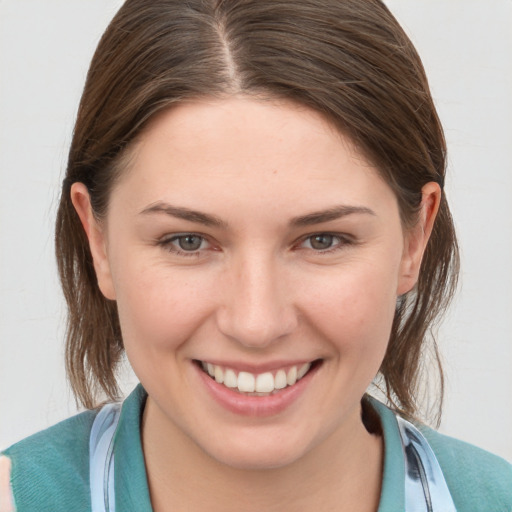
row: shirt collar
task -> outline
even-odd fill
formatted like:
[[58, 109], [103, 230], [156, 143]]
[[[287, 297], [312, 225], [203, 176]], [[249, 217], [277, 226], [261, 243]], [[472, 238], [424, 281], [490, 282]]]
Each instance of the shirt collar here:
[[[115, 438], [115, 474], [116, 508], [120, 510], [136, 510], [140, 512], [152, 512], [141, 440], [141, 421], [147, 395], [140, 383], [124, 402]], [[405, 492], [404, 488], [405, 474], [404, 458], [401, 441], [396, 419], [392, 410], [374, 398], [368, 396], [368, 403], [378, 414], [383, 434], [384, 444], [384, 467], [381, 494], [378, 512], [399, 512], [405, 510]]]
[[139, 512], [152, 512], [147, 477], [142, 449], [141, 432], [141, 421], [147, 395], [140, 383], [124, 402], [114, 442], [114, 449], [116, 510], [135, 510]]

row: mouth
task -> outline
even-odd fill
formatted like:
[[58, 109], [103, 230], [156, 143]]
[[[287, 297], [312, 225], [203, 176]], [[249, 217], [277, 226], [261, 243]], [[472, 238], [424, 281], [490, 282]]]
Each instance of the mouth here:
[[314, 370], [322, 363], [321, 358], [313, 361], [294, 365], [290, 365], [280, 368], [262, 373], [253, 373], [210, 363], [205, 361], [198, 360], [194, 361], [199, 368], [213, 380], [217, 383], [241, 395], [259, 397], [264, 397], [277, 394], [288, 388], [295, 386], [299, 381]]

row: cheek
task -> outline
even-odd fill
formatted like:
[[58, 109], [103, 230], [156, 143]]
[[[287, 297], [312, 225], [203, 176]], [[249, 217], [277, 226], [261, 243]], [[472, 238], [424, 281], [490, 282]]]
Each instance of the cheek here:
[[341, 351], [348, 353], [383, 356], [387, 345], [394, 316], [396, 301], [396, 274], [375, 265], [359, 265], [346, 272], [341, 271], [338, 275], [324, 280], [323, 287], [316, 282], [316, 292], [305, 295], [304, 313], [315, 327]]
[[206, 278], [199, 273], [174, 271], [156, 265], [152, 266], [146, 263], [144, 267], [134, 264], [130, 265], [125, 262], [118, 270], [117, 274], [114, 278], [120, 322], [125, 346], [128, 353], [136, 348], [142, 348], [149, 351], [158, 351], [178, 347], [190, 337], [198, 327], [208, 319], [212, 311], [211, 291]]

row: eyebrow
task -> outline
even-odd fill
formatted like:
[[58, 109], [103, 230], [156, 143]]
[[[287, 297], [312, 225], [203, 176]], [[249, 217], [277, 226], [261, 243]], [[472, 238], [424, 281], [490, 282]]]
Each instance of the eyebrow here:
[[182, 207], [175, 206], [162, 202], [157, 202], [143, 209], [140, 213], [144, 215], [157, 213], [164, 214], [195, 223], [202, 224], [209, 227], [227, 228], [226, 222], [219, 218], [213, 215]]
[[359, 206], [353, 206], [342, 205], [334, 207], [328, 209], [311, 213], [306, 215], [293, 218], [290, 222], [290, 225], [294, 227], [304, 227], [331, 221], [354, 214], [362, 214], [376, 216], [375, 212], [367, 207]]
[[[143, 209], [140, 213], [144, 215], [151, 214], [163, 214], [188, 221], [205, 225], [206, 226], [226, 229], [228, 226], [226, 222], [216, 216], [187, 208], [174, 206], [163, 202], [157, 202]], [[375, 216], [375, 212], [367, 207], [341, 205], [338, 206], [292, 218], [288, 225], [295, 227], [305, 227], [331, 221], [354, 214], [363, 214]]]

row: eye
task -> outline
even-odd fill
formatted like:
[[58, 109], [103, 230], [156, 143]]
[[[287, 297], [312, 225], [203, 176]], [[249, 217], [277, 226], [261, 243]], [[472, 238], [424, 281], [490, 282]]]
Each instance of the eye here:
[[159, 241], [158, 244], [162, 246], [167, 250], [173, 253], [180, 255], [187, 256], [200, 255], [202, 251], [208, 249], [210, 246], [209, 242], [203, 236], [193, 233], [181, 233], [183, 234], [178, 234], [167, 237]]
[[353, 243], [348, 237], [327, 233], [318, 233], [309, 236], [303, 239], [299, 247], [321, 253], [328, 253], [342, 248]]
[[335, 236], [328, 234], [317, 234], [309, 237], [309, 243], [312, 249], [323, 251], [322, 250], [330, 249], [335, 241]]
[[180, 249], [186, 251], [196, 251], [200, 249], [204, 241], [202, 237], [192, 234], [188, 234], [186, 235], [182, 235], [174, 238], [172, 241], [177, 243]]

